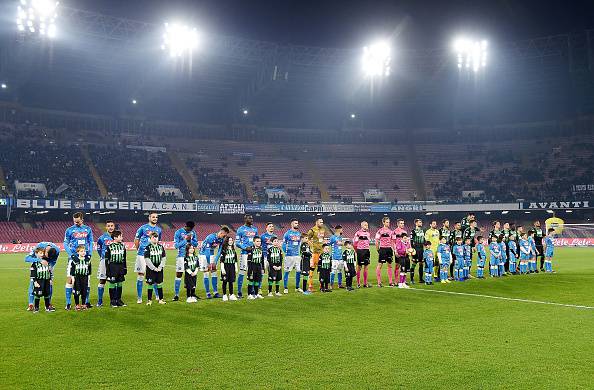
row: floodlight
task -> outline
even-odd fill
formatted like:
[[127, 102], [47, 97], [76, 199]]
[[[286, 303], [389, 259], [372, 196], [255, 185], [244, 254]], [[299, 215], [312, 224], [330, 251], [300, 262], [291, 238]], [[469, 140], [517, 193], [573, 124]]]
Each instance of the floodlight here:
[[362, 70], [367, 77], [385, 77], [390, 75], [391, 69], [391, 48], [389, 42], [385, 41], [378, 41], [363, 48], [362, 65]]
[[28, 32], [32, 34], [37, 32], [42, 36], [47, 36], [53, 39], [56, 35], [56, 26], [57, 10], [59, 2], [52, 0], [21, 0], [19, 5], [17, 7], [17, 15], [16, 22], [18, 31], [25, 33]]
[[134, 106], [135, 105], [137, 104], [137, 100], [136, 99], [132, 99], [131, 102]]
[[7, 84], [3, 83], [0, 85], [1, 89], [7, 89]]
[[173, 58], [180, 57], [185, 54], [191, 54], [193, 50], [197, 48], [199, 41], [199, 36], [196, 28], [192, 28], [178, 23], [165, 23], [165, 31], [163, 35], [163, 42], [161, 46], [162, 50], [168, 51], [169, 56]]
[[355, 113], [351, 113], [350, 116], [351, 119], [356, 119], [356, 117], [357, 117]]
[[243, 108], [242, 110], [242, 114], [246, 116], [249, 114], [249, 110], [247, 108]]
[[472, 70], [473, 72], [477, 72], [481, 69], [486, 67], [488, 50], [488, 42], [485, 40], [473, 40], [465, 38], [459, 38], [454, 41], [454, 48], [457, 58], [457, 66], [460, 70], [465, 69]]

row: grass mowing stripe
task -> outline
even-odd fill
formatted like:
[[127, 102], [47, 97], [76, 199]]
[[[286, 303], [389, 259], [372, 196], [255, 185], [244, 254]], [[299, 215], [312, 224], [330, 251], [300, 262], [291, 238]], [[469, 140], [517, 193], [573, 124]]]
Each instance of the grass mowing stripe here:
[[471, 296], [484, 298], [495, 299], [528, 303], [529, 303], [558, 306], [565, 307], [583, 309], [594, 309], [594, 307], [585, 305], [568, 304], [553, 302], [533, 300], [527, 299], [496, 296], [482, 294], [448, 291], [440, 290], [420, 289], [411, 287], [407, 290], [421, 291], [426, 292], [448, 294], [466, 296]]

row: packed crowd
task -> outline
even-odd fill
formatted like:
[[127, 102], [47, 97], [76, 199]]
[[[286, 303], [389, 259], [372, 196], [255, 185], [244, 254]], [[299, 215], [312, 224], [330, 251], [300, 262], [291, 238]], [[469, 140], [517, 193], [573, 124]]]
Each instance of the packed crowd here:
[[[383, 266], [387, 268], [389, 287], [409, 288], [409, 283], [414, 284], [418, 267], [418, 282], [430, 285], [437, 281], [443, 283], [462, 282], [470, 278], [484, 278], [485, 267], [492, 277], [553, 271], [554, 241], [555, 228], [543, 229], [537, 220], [530, 229], [508, 223], [493, 222], [491, 232], [481, 232], [474, 215], [470, 214], [451, 228], [449, 220], [443, 220], [440, 228], [434, 219], [426, 230], [420, 218], [414, 221], [414, 228], [406, 231], [404, 220], [398, 219], [393, 229], [389, 217], [382, 218], [382, 225], [373, 236], [366, 221], [362, 221], [352, 240], [342, 236], [342, 226], [335, 226], [331, 235], [321, 218], [317, 218], [313, 227], [303, 234], [296, 219], [291, 220], [289, 229], [282, 236], [275, 233], [275, 224], [267, 223], [264, 232], [258, 232], [251, 215], [245, 215], [244, 223], [232, 238], [228, 226], [220, 226], [199, 243], [194, 222], [189, 221], [175, 232], [174, 243], [176, 253], [173, 301], [178, 301], [183, 279], [186, 291], [186, 302], [191, 303], [199, 299], [196, 291], [198, 274], [202, 274], [206, 299], [220, 298], [224, 301], [233, 301], [243, 298], [243, 285], [247, 280], [247, 300], [262, 299], [262, 281], [267, 274], [268, 297], [281, 296], [280, 287], [282, 282], [283, 294], [288, 294], [290, 272], [295, 271], [295, 291], [308, 296], [314, 292], [314, 271], [319, 275], [319, 292], [328, 293], [337, 287], [351, 292], [358, 288], [370, 288], [368, 274], [371, 261], [371, 246], [373, 242], [379, 258], [375, 269], [378, 287], [382, 287]], [[66, 287], [66, 310], [71, 310], [73, 294], [77, 311], [91, 308], [90, 299], [91, 260], [94, 248], [99, 256], [97, 275], [97, 306], [103, 306], [103, 296], [107, 282], [111, 307], [125, 306], [122, 297], [122, 285], [128, 273], [128, 258], [123, 235], [112, 220], [105, 223], [105, 231], [94, 244], [92, 229], [83, 222], [84, 215], [78, 212], [73, 215], [73, 225], [65, 230], [64, 249], [68, 255]], [[163, 289], [164, 271], [167, 261], [166, 251], [161, 242], [162, 229], [158, 224], [158, 213], [150, 213], [148, 222], [137, 230], [134, 239], [137, 304], [143, 303], [144, 284], [147, 283], [147, 305], [153, 305], [153, 294], [159, 304], [166, 304]], [[51, 304], [55, 269], [61, 249], [55, 243], [41, 242], [24, 260], [30, 264], [29, 311], [38, 312], [40, 301], [43, 296], [47, 312], [56, 310]], [[222, 294], [218, 291], [220, 277]], [[233, 290], [237, 282], [237, 296]]]

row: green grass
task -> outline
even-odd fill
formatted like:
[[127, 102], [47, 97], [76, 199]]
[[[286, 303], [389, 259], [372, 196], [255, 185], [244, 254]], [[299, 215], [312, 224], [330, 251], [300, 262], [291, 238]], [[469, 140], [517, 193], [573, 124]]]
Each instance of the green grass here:
[[[135, 304], [135, 278], [131, 274], [125, 284], [126, 308], [102, 308], [80, 313], [64, 311], [63, 274], [65, 259], [60, 259], [54, 296], [57, 313], [26, 313], [27, 270], [21, 255], [2, 255], [0, 259], [0, 268], [3, 292], [0, 302], [0, 314], [2, 331], [0, 388], [135, 388], [143, 386], [161, 388], [335, 388], [592, 388], [594, 373], [594, 310], [409, 290], [371, 288], [348, 293], [343, 290], [306, 297], [292, 293], [286, 296], [255, 301], [222, 302], [213, 300], [190, 304], [183, 302], [149, 306]], [[418, 288], [461, 292], [594, 306], [594, 265], [592, 249], [557, 249], [556, 274], [543, 274], [471, 281]], [[172, 294], [174, 271], [167, 267], [165, 295], [170, 298]], [[96, 299], [96, 284], [93, 280], [92, 299]], [[203, 287], [199, 282], [199, 293], [203, 296]]]

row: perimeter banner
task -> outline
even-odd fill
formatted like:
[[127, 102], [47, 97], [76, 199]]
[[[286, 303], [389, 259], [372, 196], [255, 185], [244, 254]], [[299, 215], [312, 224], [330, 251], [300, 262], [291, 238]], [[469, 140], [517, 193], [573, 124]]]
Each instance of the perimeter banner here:
[[[23, 243], [21, 244], [0, 244], [0, 254], [15, 253], [28, 253], [36, 247], [38, 243]], [[174, 242], [162, 241], [164, 242], [159, 242], [168, 250], [175, 250]], [[126, 249], [129, 251], [133, 251], [134, 242], [125, 242]], [[64, 250], [63, 243], [56, 243], [62, 252]], [[96, 252], [94, 252], [93, 256], [96, 256]]]

